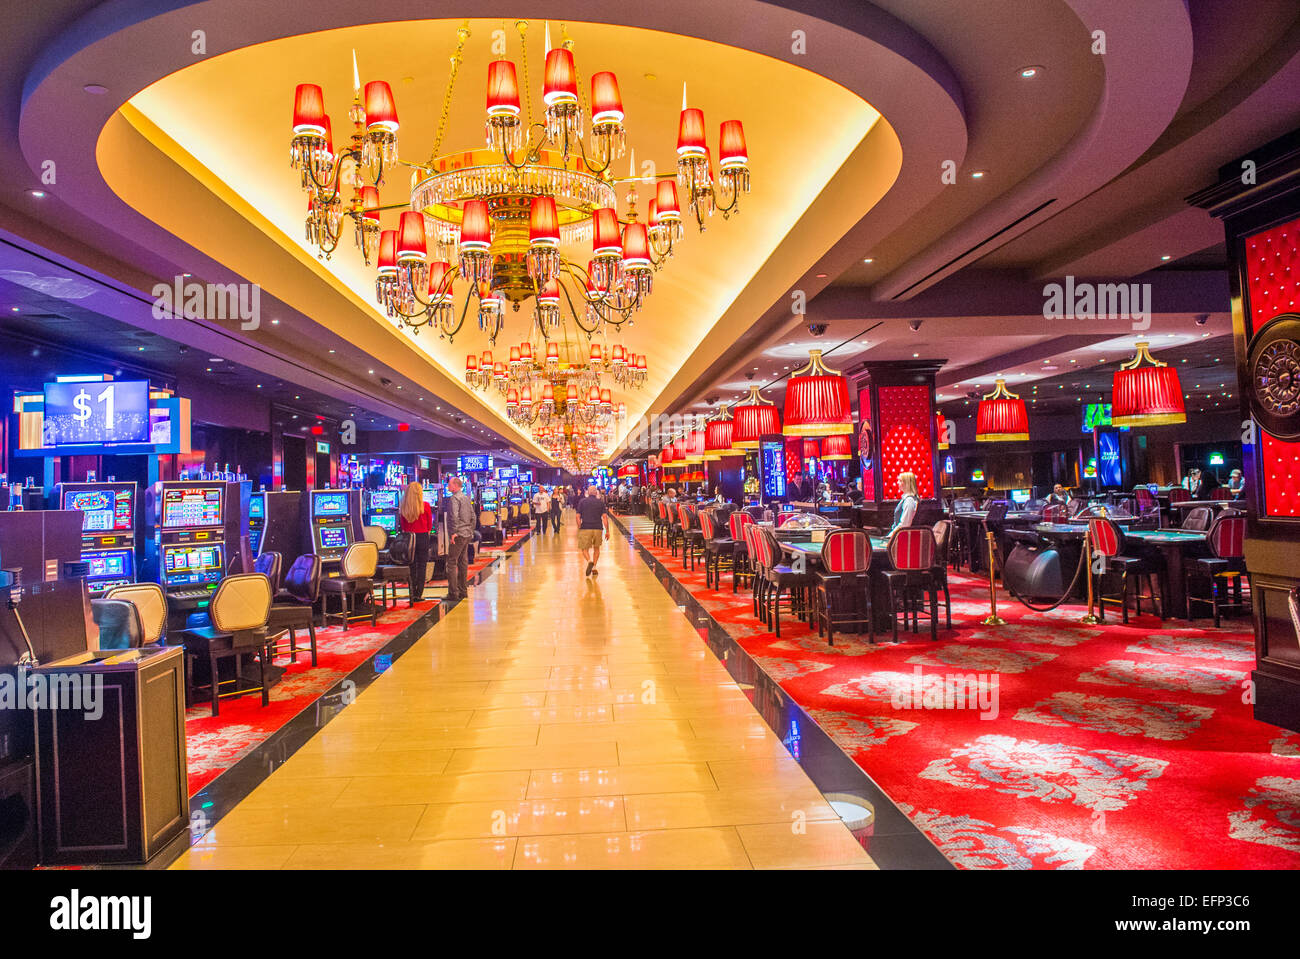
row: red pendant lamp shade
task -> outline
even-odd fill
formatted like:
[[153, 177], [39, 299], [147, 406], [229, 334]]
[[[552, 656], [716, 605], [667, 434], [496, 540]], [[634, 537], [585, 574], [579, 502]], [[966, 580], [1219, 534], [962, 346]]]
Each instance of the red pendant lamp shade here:
[[821, 438], [821, 460], [826, 461], [847, 461], [852, 459], [851, 442], [849, 435], [837, 434]]
[[706, 424], [705, 433], [705, 445], [704, 458], [708, 461], [715, 461], [730, 456], [737, 455], [737, 451], [731, 448], [734, 431], [734, 419], [724, 406], [717, 418], [711, 420]]
[[428, 296], [436, 303], [451, 303], [453, 295], [453, 281], [448, 275], [450, 268], [448, 263], [441, 261], [436, 261], [429, 264]]
[[486, 102], [487, 116], [509, 116], [518, 117], [521, 111], [517, 78], [514, 64], [507, 60], [497, 60], [489, 65]]
[[936, 421], [936, 428], [937, 446], [939, 450], [945, 450], [949, 448], [949, 444], [946, 441], [946, 431], [945, 426], [946, 420], [941, 412], [936, 411], [935, 415]]
[[461, 227], [460, 245], [463, 249], [487, 251], [491, 245], [491, 227], [489, 213], [486, 202], [478, 200], [468, 200], [464, 205]]
[[1029, 439], [1027, 408], [1024, 400], [1006, 390], [1004, 379], [997, 379], [995, 391], [981, 399], [978, 408], [976, 438], [977, 442], [997, 442]]
[[750, 385], [750, 396], [741, 401], [735, 406], [733, 415], [734, 425], [732, 441], [733, 448], [739, 451], [758, 449], [764, 435], [780, 434], [782, 430], [781, 415], [775, 404], [762, 398], [758, 386]]
[[819, 443], [816, 439], [805, 439], [802, 443], [802, 456], [804, 460], [821, 458], [821, 447]]
[[688, 465], [699, 464], [703, 462], [706, 442], [705, 429], [699, 429], [688, 433], [684, 438], [684, 449], [683, 462]]
[[616, 211], [611, 208], [599, 208], [594, 211], [593, 218], [593, 252], [597, 255], [604, 255], [615, 254], [621, 256], [622, 250], [622, 240]]
[[325, 114], [322, 89], [316, 84], [300, 84], [296, 87], [293, 117], [293, 134], [298, 135], [306, 134], [324, 137], [325, 133]]
[[705, 157], [707, 152], [703, 111], [697, 108], [687, 108], [682, 110], [680, 117], [677, 150], [679, 158], [686, 157]]
[[408, 211], [401, 214], [398, 233], [397, 255], [399, 260], [420, 260], [426, 256], [426, 241], [423, 213]]
[[1154, 359], [1150, 354], [1147, 342], [1138, 342], [1136, 357], [1115, 372], [1113, 382], [1112, 409], [1112, 425], [1117, 426], [1152, 426], [1185, 423], [1186, 417], [1181, 383], [1176, 369]]
[[649, 245], [647, 229], [644, 224], [637, 222], [628, 224], [624, 229], [622, 239], [622, 255], [624, 263], [624, 267], [629, 269], [639, 267], [650, 268], [652, 264], [649, 255]]
[[591, 79], [592, 92], [591, 103], [593, 125], [608, 123], [622, 123], [624, 119], [624, 112], [616, 76], [611, 72], [600, 72], [593, 75]]
[[362, 214], [364, 218], [377, 222], [380, 220], [380, 200], [377, 188], [373, 186], [364, 186], [361, 191]]
[[554, 198], [547, 196], [538, 196], [531, 201], [529, 227], [530, 245], [558, 246], [560, 239], [557, 210]]
[[374, 81], [366, 83], [364, 100], [367, 130], [377, 129], [395, 134], [399, 128], [397, 113], [391, 90], [388, 83], [384, 81]]
[[719, 142], [720, 168], [725, 169], [735, 166], [743, 167], [748, 165], [747, 148], [741, 121], [730, 120], [721, 123]]
[[669, 222], [680, 219], [680, 209], [675, 181], [669, 180], [664, 180], [659, 182], [656, 189], [655, 206], [656, 214], [660, 222]]
[[572, 53], [563, 47], [553, 49], [546, 55], [544, 75], [544, 103], [548, 106], [559, 103], [577, 103], [576, 74]]
[[396, 273], [397, 267], [397, 230], [382, 230], [380, 236], [378, 263], [378, 270], [380, 274], [389, 273]]
[[791, 376], [786, 390], [784, 413], [784, 434], [796, 436], [820, 436], [852, 433], [853, 429], [847, 381], [842, 375], [825, 367], [821, 360], [821, 350], [813, 350], [809, 364]]

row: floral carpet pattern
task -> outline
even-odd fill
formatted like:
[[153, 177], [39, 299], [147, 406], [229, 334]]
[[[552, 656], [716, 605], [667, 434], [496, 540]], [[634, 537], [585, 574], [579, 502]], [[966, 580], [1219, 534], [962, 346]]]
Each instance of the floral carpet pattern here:
[[[297, 663], [291, 662], [286, 652], [276, 658], [275, 664], [286, 668], [281, 680], [271, 688], [268, 707], [262, 708], [259, 693], [221, 700], [220, 715], [213, 717], [207, 701], [200, 699], [186, 710], [186, 735], [189, 792], [192, 796], [322, 696], [420, 616], [429, 611], [445, 592], [445, 579], [429, 582], [426, 595], [436, 594], [409, 608], [405, 588], [401, 589], [398, 603], [379, 615], [377, 626], [371, 627], [368, 619], [354, 622], [345, 633], [340, 625], [317, 629], [318, 666], [312, 667], [306, 631], [299, 631]], [[503, 546], [480, 550], [469, 568], [469, 577], [491, 565], [508, 548], [529, 535], [527, 530], [507, 538]]]
[[729, 572], [718, 590], [705, 589], [703, 564], [692, 571], [652, 541], [649, 521], [637, 517], [627, 522], [639, 540], [767, 672], [959, 867], [977, 869], [1073, 869], [1300, 868], [1300, 736], [1253, 719], [1250, 674], [1256, 657], [1249, 619], [1226, 619], [1218, 630], [1207, 620], [1162, 622], [1153, 615], [1134, 616], [1123, 626], [1112, 609], [1104, 625], [1080, 625], [1085, 609], [1071, 604], [1047, 613], [1031, 612], [1000, 591], [998, 609], [1006, 626], [981, 626], [988, 609], [988, 581], [952, 572], [952, 629], [946, 629], [941, 608], [937, 642], [923, 619], [919, 634], [900, 631], [898, 645], [886, 633], [870, 646], [865, 635], [837, 634], [832, 648], [809, 626], [783, 611], [780, 639], [756, 618], [747, 587], [733, 594]]

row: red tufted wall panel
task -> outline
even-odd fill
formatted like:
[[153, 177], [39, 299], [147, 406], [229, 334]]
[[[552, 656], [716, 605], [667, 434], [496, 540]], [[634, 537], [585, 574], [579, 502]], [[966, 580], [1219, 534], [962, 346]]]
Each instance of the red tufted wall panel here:
[[900, 472], [911, 471], [917, 475], [919, 496], [931, 499], [935, 494], [932, 453], [930, 439], [934, 417], [928, 386], [879, 386], [880, 466], [883, 472], [884, 499], [897, 499], [901, 496], [896, 479]]
[[[1247, 294], [1252, 335], [1277, 314], [1296, 312], [1296, 303], [1300, 298], [1300, 218], [1244, 238], [1244, 251], [1248, 283]], [[1264, 497], [1263, 514], [1272, 516], [1300, 517], [1300, 441], [1285, 441], [1277, 439], [1260, 429], [1260, 464]]]

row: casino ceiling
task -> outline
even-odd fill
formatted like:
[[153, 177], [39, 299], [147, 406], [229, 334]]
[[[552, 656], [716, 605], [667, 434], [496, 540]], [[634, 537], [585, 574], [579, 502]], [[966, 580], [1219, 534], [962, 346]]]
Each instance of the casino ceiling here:
[[[402, 159], [483, 147], [486, 66], [498, 53], [519, 60], [516, 20], [526, 20], [532, 103], [539, 112], [544, 33], [570, 40], [580, 73], [616, 71], [627, 116], [627, 149], [638, 165], [672, 170], [681, 97], [704, 110], [714, 140], [718, 120], [743, 120], [753, 187], [737, 216], [688, 229], [633, 325], [608, 338], [648, 358], [645, 388], [614, 391], [630, 415], [681, 412], [733, 397], [751, 379], [774, 384], [810, 345], [836, 346], [839, 365], [918, 354], [943, 359], [950, 397], [1010, 369], [1030, 380], [1127, 334], [1127, 327], [1043, 319], [1041, 290], [1048, 277], [1134, 277], [1153, 282], [1152, 332], [1177, 345], [1230, 332], [1219, 227], [1182, 198], [1213, 180], [1218, 165], [1295, 127], [1300, 119], [1300, 9], [1291, 1], [1229, 5], [1202, 0], [1005, 0], [813, 0], [620, 3], [596, 0], [438, 4], [404, 0], [366, 6], [334, 0], [47, 1], [39, 22], [13, 21], [0, 42], [0, 163], [0, 237], [130, 293], [112, 318], [223, 353], [253, 369], [279, 367], [292, 355], [303, 386], [327, 396], [366, 397], [431, 429], [452, 429], [547, 460], [528, 433], [507, 419], [501, 397], [465, 387], [465, 354], [489, 348], [476, 329], [449, 340], [401, 331], [374, 302], [374, 276], [346, 239], [327, 263], [303, 240], [303, 194], [287, 160], [295, 84], [319, 83], [338, 128], [351, 95], [353, 50], [362, 80], [387, 80], [398, 104]], [[185, 272], [205, 282], [259, 284], [265, 323], [253, 331], [219, 321], [169, 325], [150, 316], [153, 287]], [[384, 193], [383, 227], [393, 229], [410, 193], [406, 177], [393, 175]], [[457, 30], [467, 16], [469, 30], [444, 129], [439, 128]], [[497, 350], [526, 338], [529, 316], [507, 309]], [[604, 456], [618, 455], [623, 435], [615, 435]]]

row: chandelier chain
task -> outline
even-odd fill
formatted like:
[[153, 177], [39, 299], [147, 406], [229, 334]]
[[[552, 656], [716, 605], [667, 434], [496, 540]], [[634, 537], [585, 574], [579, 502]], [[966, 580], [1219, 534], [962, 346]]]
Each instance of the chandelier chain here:
[[430, 166], [438, 156], [448, 123], [455, 83], [457, 78], [459, 67], [463, 59], [463, 52], [465, 44], [471, 33], [468, 20], [464, 20], [457, 30], [457, 44], [451, 59], [450, 75], [445, 91], [438, 127], [430, 157]]

